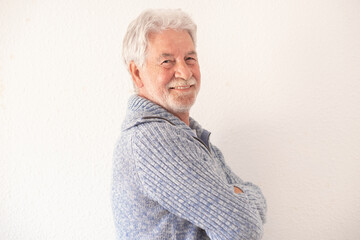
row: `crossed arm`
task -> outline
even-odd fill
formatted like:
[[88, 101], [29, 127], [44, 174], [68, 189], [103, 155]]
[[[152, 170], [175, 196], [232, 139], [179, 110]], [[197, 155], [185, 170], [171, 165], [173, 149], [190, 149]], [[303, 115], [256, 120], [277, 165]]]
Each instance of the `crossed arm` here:
[[[168, 124], [158, 124], [162, 126], [152, 128], [139, 126], [139, 130], [132, 141], [134, 155], [139, 174], [139, 178], [142, 183], [143, 189], [146, 194], [172, 213], [189, 221], [206, 231], [211, 239], [235, 239], [260, 239], [262, 235], [262, 229], [263, 219], [259, 210], [265, 206], [256, 206], [263, 201], [256, 199], [260, 195], [256, 193], [259, 189], [248, 183], [241, 182], [237, 183], [226, 181], [215, 171], [210, 157], [203, 154], [202, 146], [183, 136], [167, 133], [175, 130]], [[224, 168], [229, 179], [237, 179], [231, 175], [231, 171]], [[156, 143], [152, 139], [157, 139]]]

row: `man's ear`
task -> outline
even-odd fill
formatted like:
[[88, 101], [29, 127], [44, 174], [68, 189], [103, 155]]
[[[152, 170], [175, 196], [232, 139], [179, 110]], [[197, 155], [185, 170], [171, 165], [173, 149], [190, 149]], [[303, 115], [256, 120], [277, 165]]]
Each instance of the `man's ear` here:
[[132, 61], [131, 61], [129, 65], [130, 74], [131, 74], [133, 82], [134, 82], [135, 86], [139, 89], [144, 85], [140, 75], [140, 70], [136, 64]]

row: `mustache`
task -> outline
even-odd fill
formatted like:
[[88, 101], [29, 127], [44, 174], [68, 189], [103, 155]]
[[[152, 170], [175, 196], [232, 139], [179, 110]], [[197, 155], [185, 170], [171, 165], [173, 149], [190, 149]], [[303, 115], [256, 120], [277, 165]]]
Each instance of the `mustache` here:
[[195, 85], [197, 81], [196, 81], [194, 77], [189, 78], [191, 79], [186, 80], [182, 79], [178, 79], [174, 78], [168, 83], [167, 87], [170, 88], [185, 86], [191, 85]]

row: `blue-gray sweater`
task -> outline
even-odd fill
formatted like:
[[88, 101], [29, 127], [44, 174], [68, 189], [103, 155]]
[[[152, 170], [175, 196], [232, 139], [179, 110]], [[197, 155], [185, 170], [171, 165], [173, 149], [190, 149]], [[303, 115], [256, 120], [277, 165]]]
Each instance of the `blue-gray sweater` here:
[[[224, 240], [234, 240], [241, 239], [246, 240], [261, 239], [263, 231], [262, 225], [265, 221], [266, 207], [265, 199], [257, 185], [243, 181], [233, 173], [225, 163], [223, 156], [219, 149], [209, 142], [209, 132], [204, 129], [194, 120], [190, 118], [190, 127], [178, 118], [161, 107], [141, 97], [134, 95], [129, 99], [127, 115], [122, 127], [122, 134], [115, 147], [114, 158], [112, 193], [113, 210], [118, 239], [181, 240], [209, 239]], [[234, 194], [234, 186], [241, 188], [244, 194]]]

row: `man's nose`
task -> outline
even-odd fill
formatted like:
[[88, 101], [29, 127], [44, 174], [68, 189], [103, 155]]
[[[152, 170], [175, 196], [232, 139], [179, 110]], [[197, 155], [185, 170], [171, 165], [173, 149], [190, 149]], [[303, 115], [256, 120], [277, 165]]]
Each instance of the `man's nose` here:
[[175, 78], [181, 78], [187, 80], [191, 78], [192, 76], [192, 72], [190, 68], [185, 61], [181, 61], [176, 64]]

